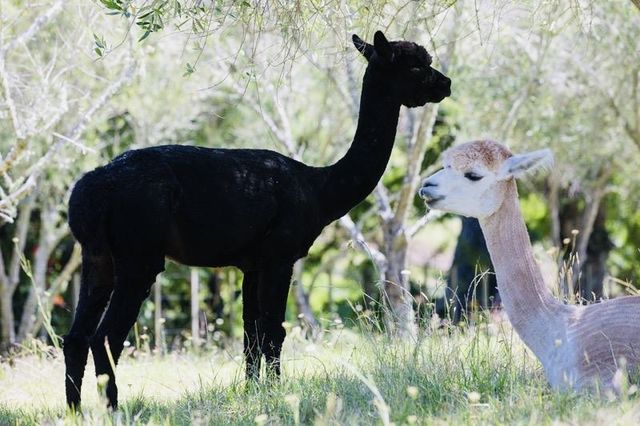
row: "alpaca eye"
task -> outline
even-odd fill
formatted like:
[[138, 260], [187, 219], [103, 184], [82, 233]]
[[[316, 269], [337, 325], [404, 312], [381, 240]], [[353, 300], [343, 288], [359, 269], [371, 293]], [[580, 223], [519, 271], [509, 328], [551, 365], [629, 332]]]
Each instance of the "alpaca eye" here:
[[464, 174], [464, 177], [472, 181], [479, 181], [484, 176], [481, 176], [472, 172], [468, 172]]
[[417, 73], [422, 71], [422, 68], [418, 67], [414, 67], [410, 68], [410, 71], [414, 73]]

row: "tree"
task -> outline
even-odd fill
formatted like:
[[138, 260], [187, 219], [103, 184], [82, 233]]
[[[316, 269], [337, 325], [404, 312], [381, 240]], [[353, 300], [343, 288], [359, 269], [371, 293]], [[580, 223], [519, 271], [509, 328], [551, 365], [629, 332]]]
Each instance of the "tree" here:
[[[38, 333], [46, 313], [64, 290], [76, 262], [65, 220], [65, 206], [70, 188], [80, 175], [128, 149], [165, 143], [274, 149], [312, 164], [327, 165], [342, 155], [354, 130], [362, 63], [348, 44], [353, 31], [364, 37], [383, 27], [391, 38], [412, 39], [426, 46], [436, 61], [453, 79], [453, 95], [437, 109], [403, 110], [395, 149], [385, 176], [373, 195], [322, 234], [306, 263], [298, 265], [294, 300], [307, 321], [317, 329], [320, 287], [329, 286], [334, 307], [343, 297], [355, 302], [358, 288], [385, 305], [387, 331], [408, 336], [415, 332], [409, 282], [422, 280], [421, 272], [406, 262], [411, 240], [428, 220], [414, 190], [420, 175], [429, 174], [441, 151], [454, 141], [489, 137], [523, 150], [550, 145], [557, 158], [556, 172], [547, 180], [520, 187], [530, 229], [543, 244], [556, 246], [558, 265], [568, 272], [564, 281], [567, 297], [580, 285], [584, 295], [598, 293], [604, 275], [615, 272], [625, 279], [639, 279], [636, 246], [640, 244], [639, 183], [634, 164], [638, 154], [638, 14], [632, 2], [580, 2], [573, 4], [504, 1], [490, 4], [467, 1], [395, 2], [324, 2], [321, 8], [312, 3], [160, 0], [143, 3], [106, 0], [76, 7], [54, 0], [26, 10], [4, 3], [0, 24], [0, 236], [0, 318], [5, 344]], [[166, 293], [187, 297], [182, 284], [187, 271], [171, 266]], [[167, 320], [181, 327], [180, 303], [167, 299], [164, 307]], [[21, 271], [20, 258], [30, 260], [33, 282]], [[530, 200], [538, 200], [542, 213], [527, 207]], [[232, 312], [237, 303], [230, 297], [224, 309]]]
[[496, 280], [488, 250], [478, 220], [474, 218], [462, 218], [462, 228], [456, 244], [452, 265], [447, 278], [447, 287], [444, 298], [437, 301], [437, 312], [440, 317], [450, 317], [455, 325], [459, 323], [469, 311], [474, 300], [478, 303], [480, 308], [486, 309], [497, 305], [498, 299]]
[[[552, 2], [538, 7], [531, 3], [528, 10], [508, 6], [500, 11], [501, 25], [488, 27], [496, 13], [495, 9], [479, 8], [480, 33], [491, 34], [490, 40], [465, 43], [464, 56], [481, 70], [491, 66], [492, 73], [481, 78], [470, 68], [458, 79], [460, 90], [468, 91], [469, 96], [464, 98], [465, 121], [461, 123], [461, 133], [467, 135], [496, 137], [519, 149], [547, 146], [552, 147], [557, 159], [556, 170], [547, 182], [551, 237], [560, 253], [574, 249], [572, 258], [558, 256], [561, 269], [566, 272], [561, 278], [566, 297], [578, 290], [580, 280], [590, 281], [588, 293], [601, 294], [602, 282], [594, 287], [593, 280], [585, 276], [584, 265], [590, 264], [589, 256], [602, 262], [606, 259], [607, 244], [598, 245], [605, 251], [594, 252], [588, 249], [599, 212], [608, 194], [620, 190], [635, 192], [638, 182], [631, 170], [633, 162], [620, 160], [624, 158], [638, 158], [634, 146], [634, 118], [638, 110], [637, 48], [635, 42], [638, 36], [637, 23], [628, 16], [637, 16], [630, 3], [589, 3], [591, 7], [567, 8], [559, 3]], [[561, 217], [573, 216], [571, 229], [561, 226]], [[563, 212], [563, 207], [572, 204], [579, 208], [573, 212]], [[636, 197], [632, 194], [628, 202], [635, 203]], [[622, 188], [617, 175], [624, 176]], [[592, 270], [603, 271], [603, 264]], [[571, 232], [574, 228], [579, 232], [576, 237]], [[562, 245], [565, 240], [576, 244]], [[616, 224], [621, 224], [624, 219], [619, 217]], [[603, 226], [611, 226], [611, 218]], [[532, 185], [526, 191], [536, 190]]]
[[[2, 100], [8, 112], [4, 117], [4, 131], [0, 132], [0, 145], [4, 154], [0, 162], [0, 168], [3, 178], [0, 188], [0, 217], [3, 222], [12, 222], [17, 218], [12, 238], [15, 244], [11, 257], [1, 256], [0, 276], [2, 300], [2, 346], [6, 347], [15, 341], [13, 298], [21, 280], [20, 261], [27, 242], [32, 213], [39, 212], [41, 226], [39, 242], [33, 264], [34, 280], [23, 313], [18, 337], [23, 338], [35, 322], [33, 318], [36, 301], [45, 288], [44, 279], [50, 254], [67, 233], [65, 220], [60, 215], [59, 207], [66, 190], [55, 191], [59, 198], [49, 198], [53, 193], [43, 193], [44, 185], [53, 170], [68, 170], [71, 164], [65, 157], [88, 149], [79, 140], [88, 126], [109, 100], [132, 79], [136, 64], [126, 49], [120, 52], [113, 62], [114, 68], [92, 67], [94, 74], [116, 72], [117, 77], [96, 82], [85, 75], [92, 62], [85, 57], [78, 61], [77, 52], [92, 36], [85, 25], [77, 25], [78, 20], [91, 19], [95, 11], [80, 8], [78, 16], [63, 14], [64, 2], [59, 1], [27, 11], [32, 17], [30, 26], [22, 27], [27, 20], [15, 20], [13, 15], [26, 13], [10, 6], [3, 9], [3, 31], [0, 43], [0, 77], [2, 84]], [[79, 262], [74, 255], [62, 277], [68, 278]], [[58, 31], [54, 25], [62, 23], [66, 31]]]
[[[307, 33], [304, 38], [298, 33], [283, 39], [277, 28], [271, 31], [261, 27], [259, 32], [249, 31], [246, 40], [238, 49], [250, 63], [233, 64], [241, 70], [249, 70], [246, 75], [239, 72], [230, 73], [228, 79], [231, 88], [261, 120], [260, 126], [266, 125], [277, 148], [295, 158], [310, 162], [327, 162], [341, 154], [339, 149], [326, 153], [332, 146], [345, 146], [336, 142], [335, 134], [350, 135], [349, 127], [354, 128], [358, 105], [358, 74], [353, 65], [353, 56], [339, 55], [339, 61], [329, 58], [321, 58], [308, 46], [344, 46], [350, 38], [346, 31], [340, 31], [338, 35]], [[401, 135], [405, 143], [403, 147], [407, 160], [404, 164], [404, 177], [395, 190], [399, 191], [399, 197], [391, 197], [389, 190], [384, 184], [379, 184], [374, 193], [375, 201], [371, 206], [381, 222], [372, 228], [373, 236], [364, 236], [360, 225], [349, 215], [339, 220], [339, 224], [359, 246], [365, 248], [375, 265], [384, 302], [386, 306], [388, 331], [400, 335], [415, 335], [415, 324], [411, 297], [405, 276], [408, 238], [420, 229], [424, 221], [411, 225], [415, 194], [437, 113], [438, 106], [430, 106], [418, 112], [409, 111], [405, 113], [403, 129]], [[314, 99], [321, 106], [332, 103], [331, 109], [315, 108], [316, 103], [304, 98], [295, 100], [297, 87], [307, 73], [319, 78], [322, 85], [329, 84], [342, 102], [341, 107], [326, 98]], [[447, 7], [436, 4], [423, 5], [417, 4], [405, 12], [400, 5], [394, 17], [397, 21], [410, 17], [406, 28], [436, 26], [431, 17], [443, 14]], [[324, 18], [333, 26], [343, 28], [349, 24], [349, 17], [339, 12]], [[453, 54], [454, 43], [450, 43], [447, 52], [439, 53], [443, 67]], [[295, 298], [301, 311], [310, 312], [302, 303], [307, 299], [302, 293]], [[332, 126], [317, 125], [325, 119], [317, 117], [326, 117]], [[308, 142], [311, 134], [317, 141], [311, 147]], [[277, 52], [268, 51], [271, 44], [279, 47]], [[367, 243], [373, 238], [379, 240], [376, 244]], [[427, 46], [435, 46], [435, 40], [430, 40]], [[339, 142], [344, 142], [347, 137], [338, 137]], [[379, 228], [384, 232], [376, 236]], [[297, 82], [288, 85], [285, 81]], [[352, 119], [345, 122], [344, 117]]]
[[[66, 290], [67, 284], [80, 263], [79, 248], [75, 248], [62, 258], [59, 252], [70, 239], [66, 218], [66, 203], [73, 184], [80, 175], [131, 146], [162, 142], [192, 128], [193, 123], [208, 105], [208, 97], [192, 100], [194, 87], [182, 77], [182, 65], [167, 54], [181, 51], [184, 39], [164, 44], [166, 51], [154, 55], [153, 46], [135, 44], [126, 24], [114, 29], [112, 20], [93, 4], [76, 7], [57, 0], [26, 11], [13, 6], [3, 8], [0, 48], [1, 105], [0, 124], [0, 168], [3, 178], [0, 182], [0, 213], [3, 243], [0, 247], [0, 305], [2, 332], [1, 344], [3, 348], [37, 334], [53, 305], [54, 299]], [[95, 34], [91, 30], [112, 28], [110, 43]], [[211, 73], [203, 72], [196, 86], [201, 89], [219, 68], [214, 68]], [[127, 132], [132, 135], [123, 146], [111, 146]], [[120, 48], [100, 52], [102, 59], [93, 50], [120, 43]], [[135, 76], [144, 71], [151, 78], [136, 80]], [[23, 271], [21, 264], [23, 259], [29, 261], [29, 271]], [[64, 263], [58, 267], [50, 265], [62, 259]], [[179, 102], [171, 102], [170, 90]]]

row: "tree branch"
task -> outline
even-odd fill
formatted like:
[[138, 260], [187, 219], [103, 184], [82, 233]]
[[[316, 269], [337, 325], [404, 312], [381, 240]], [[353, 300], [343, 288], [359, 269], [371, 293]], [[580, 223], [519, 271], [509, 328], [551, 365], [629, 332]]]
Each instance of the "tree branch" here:
[[[50, 309], [54, 297], [66, 290], [66, 286], [81, 263], [81, 250], [80, 246], [77, 242], [74, 246], [73, 251], [69, 260], [56, 278], [51, 284], [47, 292], [47, 300], [42, 302], [43, 307]], [[44, 316], [40, 314], [37, 318], [31, 330], [25, 330], [26, 334], [30, 333], [35, 335], [39, 331], [43, 324], [44, 320]]]
[[2, 85], [6, 105], [9, 110], [9, 114], [14, 128], [14, 132], [18, 140], [18, 144], [14, 145], [1, 166], [0, 164], [0, 170], [6, 169], [5, 164], [9, 163], [11, 158], [14, 162], [16, 157], [25, 146], [19, 146], [21, 142], [26, 145], [23, 140], [25, 136], [18, 116], [17, 109], [13, 100], [10, 79], [5, 64], [5, 59], [4, 55], [0, 54], [0, 78]]
[[386, 269], [386, 256], [381, 252], [375, 248], [368, 245], [363, 234], [348, 214], [339, 219], [338, 222], [350, 235], [352, 240], [362, 249], [369, 254], [376, 267], [380, 270]]
[[32, 262], [32, 269], [31, 284], [28, 295], [24, 303], [21, 317], [18, 328], [17, 339], [18, 342], [23, 341], [26, 337], [28, 333], [33, 327], [33, 323], [35, 322], [38, 302], [42, 297], [44, 293], [48, 262], [51, 252], [54, 247], [51, 243], [52, 222], [50, 219], [51, 211], [49, 206], [42, 205], [40, 211], [40, 233]]
[[602, 200], [607, 192], [607, 185], [610, 178], [613, 173], [613, 168], [602, 168], [595, 184], [595, 188], [588, 198], [582, 220], [581, 228], [581, 234], [577, 246], [577, 259], [573, 266], [572, 281], [572, 288], [576, 289], [576, 285], [580, 276], [580, 271], [586, 262], [588, 245], [599, 208]]
[[[275, 119], [262, 108], [261, 102], [247, 95], [247, 90], [234, 81], [230, 84], [236, 93], [236, 94], [242, 97], [249, 97], [249, 102], [247, 102], [251, 107], [260, 117], [270, 130], [275, 137], [277, 141], [285, 150], [287, 154], [298, 160], [298, 156], [294, 146], [293, 139], [289, 128], [289, 134], [287, 134], [287, 127], [283, 125], [284, 129], [279, 127]], [[281, 117], [286, 114], [284, 111], [279, 109], [277, 100], [274, 96], [274, 102], [276, 103], [276, 107]]]
[[622, 121], [624, 129], [627, 134], [633, 143], [640, 149], [640, 140], [639, 133], [638, 129], [634, 129], [619, 108], [615, 101], [613, 97], [607, 94], [609, 100], [609, 104], [612, 109], [618, 118]]
[[46, 9], [47, 11], [34, 20], [30, 27], [20, 35], [16, 37], [4, 47], [0, 48], [0, 58], [4, 57], [8, 51], [12, 50], [17, 45], [26, 43], [40, 31], [42, 27], [62, 11], [62, 7], [65, 2], [60, 0]]
[[421, 216], [407, 231], [407, 237], [410, 239], [418, 232], [428, 223], [432, 221], [437, 219], [445, 214], [443, 211], [435, 210], [429, 210], [426, 214]]
[[549, 191], [548, 198], [550, 206], [549, 206], [551, 221], [552, 240], [555, 247], [560, 248], [562, 240], [559, 207], [559, 195], [560, 183], [556, 172], [552, 171], [548, 178]]
[[[535, 61], [528, 55], [529, 61], [535, 62], [533, 67], [529, 73], [529, 77], [527, 81], [523, 86], [511, 107], [502, 126], [501, 125], [500, 136], [501, 140], [505, 141], [509, 139], [516, 125], [519, 111], [529, 98], [535, 86], [540, 73], [541, 68], [552, 40], [551, 36], [545, 39], [542, 48]], [[522, 51], [527, 52], [534, 50], [532, 49], [522, 49]]]
[[33, 176], [29, 176], [19, 187], [3, 198], [0, 202], [0, 215], [5, 222], [13, 222], [13, 218], [15, 215], [15, 207], [21, 199], [28, 195], [35, 186], [36, 182]]
[[438, 104], [429, 104], [424, 110], [412, 136], [411, 150], [408, 156], [408, 163], [406, 167], [406, 171], [395, 212], [394, 219], [397, 223], [402, 224], [405, 222], [411, 202], [414, 198], [419, 181], [420, 167], [426, 154], [426, 145], [430, 140], [438, 110]]
[[116, 95], [121, 88], [130, 82], [135, 74], [136, 66], [136, 61], [131, 58], [125, 66], [117, 80], [103, 90], [101, 94], [80, 116], [76, 123], [70, 130], [65, 138], [59, 138], [47, 152], [34, 164], [26, 171], [25, 175], [35, 183], [46, 164], [48, 164], [53, 156], [59, 151], [65, 142], [69, 139], [74, 141], [78, 139], [92, 118], [112, 97]]
[[60, 0], [56, 3], [47, 9], [47, 11], [34, 20], [30, 27], [21, 34], [16, 37], [5, 46], [0, 46], [0, 78], [5, 96], [5, 101], [9, 110], [12, 122], [17, 139], [20, 140], [25, 137], [25, 133], [21, 126], [17, 111], [12, 95], [10, 79], [5, 66], [7, 53], [13, 49], [19, 44], [23, 44], [28, 42], [32, 38], [41, 30], [43, 26], [61, 12], [64, 2]]
[[638, 87], [640, 83], [640, 66], [632, 71], [632, 97], [635, 116], [635, 140], [636, 144], [640, 145], [640, 100], [638, 91]]
[[385, 221], [391, 220], [394, 216], [389, 197], [387, 189], [382, 182], [381, 179], [376, 186], [374, 190], [374, 196], [376, 200], [380, 216]]
[[35, 203], [35, 196], [29, 196], [23, 205], [19, 215], [14, 236], [14, 244], [13, 251], [8, 270], [9, 272], [9, 289], [12, 295], [19, 282], [21, 267], [21, 257], [23, 254], [27, 238], [26, 238], [30, 222], [31, 213]]
[[272, 93], [273, 101], [276, 107], [280, 121], [282, 125], [282, 131], [289, 151], [291, 155], [297, 156], [297, 151], [295, 148], [295, 144], [288, 117], [288, 115], [284, 107], [279, 100], [276, 93]]

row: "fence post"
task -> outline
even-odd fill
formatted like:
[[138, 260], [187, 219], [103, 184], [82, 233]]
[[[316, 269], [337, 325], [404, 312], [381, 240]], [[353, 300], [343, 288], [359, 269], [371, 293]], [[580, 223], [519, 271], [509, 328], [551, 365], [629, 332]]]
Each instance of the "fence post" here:
[[192, 341], [193, 347], [198, 347], [201, 343], [200, 335], [199, 316], [199, 276], [197, 268], [191, 268], [191, 331]]
[[159, 277], [154, 284], [154, 325], [155, 347], [156, 351], [161, 354], [163, 353], [163, 340], [162, 335], [163, 331], [162, 310], [161, 304], [162, 302], [161, 285], [161, 281]]

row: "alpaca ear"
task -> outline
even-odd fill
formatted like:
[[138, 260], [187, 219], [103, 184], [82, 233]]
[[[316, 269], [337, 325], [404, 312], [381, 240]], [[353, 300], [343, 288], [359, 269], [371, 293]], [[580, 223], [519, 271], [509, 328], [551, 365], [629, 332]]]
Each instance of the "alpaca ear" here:
[[393, 50], [389, 42], [381, 31], [377, 31], [374, 36], [374, 47], [377, 54], [384, 60], [390, 64], [393, 60], [394, 55]]
[[498, 173], [498, 180], [507, 180], [513, 178], [519, 178], [536, 171], [550, 169], [553, 165], [553, 155], [550, 149], [543, 149], [528, 153], [515, 155], [505, 160]]
[[364, 41], [357, 35], [353, 33], [352, 40], [354, 45], [359, 52], [369, 61], [370, 57], [374, 54], [374, 46]]

